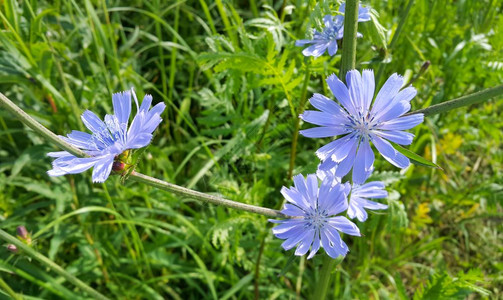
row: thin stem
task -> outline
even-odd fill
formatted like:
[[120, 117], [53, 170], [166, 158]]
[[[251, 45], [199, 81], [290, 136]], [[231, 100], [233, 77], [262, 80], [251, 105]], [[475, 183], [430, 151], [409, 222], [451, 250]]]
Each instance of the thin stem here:
[[277, 210], [247, 204], [226, 199], [221, 197], [210, 195], [196, 191], [173, 184], [136, 172], [133, 172], [129, 178], [140, 183], [144, 183], [162, 190], [204, 202], [220, 205], [236, 209], [250, 212], [270, 217], [276, 217], [285, 218], [286, 216]]
[[16, 116], [20, 121], [54, 144], [63, 149], [74, 155], [81, 157], [89, 157], [86, 153], [79, 149], [67, 143], [60, 138], [26, 113], [19, 107], [11, 101], [2, 93], [0, 93], [0, 105], [6, 108], [10, 112]]
[[23, 298], [12, 290], [10, 286], [0, 277], [0, 288], [2, 288], [12, 299], [17, 300], [22, 300]]
[[495, 97], [503, 95], [503, 84], [495, 87], [486, 89], [472, 94], [463, 96], [459, 98], [448, 101], [441, 103], [422, 109], [417, 110], [409, 113], [407, 115], [422, 113], [426, 116], [428, 116], [446, 112], [460, 107], [466, 106], [483, 102]]
[[[144, 183], [157, 188], [193, 199], [205, 202], [254, 213], [270, 217], [288, 218], [283, 214], [277, 210], [247, 204], [222, 198], [217, 196], [209, 195], [166, 182], [134, 171], [129, 178], [138, 182]], [[0, 106], [4, 107], [18, 118], [22, 122], [31, 128], [43, 137], [65, 150], [76, 156], [83, 157], [89, 157], [86, 153], [79, 149], [67, 143], [27, 114], [0, 92]]]
[[341, 65], [340, 72], [340, 76], [341, 80], [344, 80], [346, 73], [350, 70], [355, 69], [356, 53], [357, 38], [358, 18], [358, 14], [359, 0], [347, 0], [346, 3], [346, 7], [344, 17], [344, 35], [342, 49]]
[[29, 256], [37, 260], [41, 263], [48, 267], [58, 274], [63, 277], [67, 280], [72, 283], [90, 296], [95, 299], [108, 299], [108, 298], [84, 283], [76, 277], [69, 273], [61, 267], [48, 258], [37, 252], [33, 249], [18, 239], [4, 231], [0, 228], [0, 238], [9, 243], [15, 245], [19, 249], [23, 251]]

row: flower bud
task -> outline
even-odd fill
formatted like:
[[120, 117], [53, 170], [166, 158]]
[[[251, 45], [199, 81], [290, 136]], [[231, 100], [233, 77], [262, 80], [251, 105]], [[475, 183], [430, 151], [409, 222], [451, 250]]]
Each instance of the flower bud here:
[[30, 233], [28, 232], [25, 226], [18, 226], [16, 230], [19, 238], [25, 242], [26, 244], [31, 245], [31, 241], [32, 242]]
[[18, 236], [22, 239], [27, 239], [29, 236], [29, 234], [25, 226], [18, 226], [17, 228], [17, 232]]
[[13, 253], [18, 253], [18, 250], [16, 246], [12, 244], [10, 244], [7, 246], [7, 250]]
[[120, 171], [124, 170], [125, 166], [125, 163], [124, 163], [120, 161], [114, 161], [113, 163], [112, 170], [115, 171]]

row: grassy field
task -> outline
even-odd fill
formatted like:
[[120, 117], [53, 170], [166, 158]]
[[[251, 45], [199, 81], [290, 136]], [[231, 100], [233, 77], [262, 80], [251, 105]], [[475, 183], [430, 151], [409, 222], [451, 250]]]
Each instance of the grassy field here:
[[[294, 43], [316, 27], [327, 9], [337, 11], [337, 2], [246, 0], [119, 1], [87, 0], [28, 1], [4, 0], [0, 2], [0, 91], [43, 125], [59, 135], [85, 129], [79, 117], [88, 108], [101, 116], [112, 111], [111, 94], [134, 87], [140, 99], [146, 92], [167, 105], [162, 122], [138, 166], [138, 171], [182, 186], [245, 203], [279, 209], [283, 203], [280, 187], [292, 185], [291, 174], [314, 173], [319, 162], [313, 153], [329, 139], [309, 139], [298, 135], [298, 130], [310, 127], [299, 121], [298, 114], [311, 106], [307, 100], [315, 93], [330, 95], [324, 78], [339, 71], [341, 55], [305, 58]], [[0, 228], [15, 236], [17, 226], [24, 225], [32, 234], [33, 248], [96, 290], [113, 299], [310, 299], [319, 281], [323, 250], [309, 261], [281, 248], [281, 240], [274, 238], [267, 217], [198, 202], [112, 175], [104, 184], [92, 183], [91, 172], [61, 177], [48, 177], [52, 159], [45, 153], [58, 150], [2, 108], [0, 112]], [[425, 122], [410, 131], [417, 136], [409, 149], [441, 166], [442, 170], [413, 165], [402, 172], [383, 160], [376, 160], [376, 173], [372, 176], [387, 183], [389, 210], [373, 213], [367, 222], [358, 224], [365, 238], [344, 237], [351, 251], [335, 269], [327, 299], [501, 299], [503, 295], [503, 103], [501, 95], [493, 100], [425, 118]], [[360, 23], [356, 69], [375, 69], [379, 86], [395, 71], [414, 83], [418, 93], [411, 106], [415, 110], [503, 84], [503, 0], [381, 0], [361, 1], [379, 12], [378, 22]], [[86, 296], [67, 280], [27, 255], [10, 253], [2, 241], [0, 252], [0, 299], [23, 297], [30, 299], [79, 299]]]

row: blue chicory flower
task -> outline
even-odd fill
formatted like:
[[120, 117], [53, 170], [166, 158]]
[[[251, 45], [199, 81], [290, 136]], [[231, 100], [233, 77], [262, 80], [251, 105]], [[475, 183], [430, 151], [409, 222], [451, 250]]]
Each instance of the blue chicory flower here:
[[[360, 222], [364, 222], [368, 219], [368, 214], [365, 209], [374, 210], [379, 210], [388, 209], [387, 205], [369, 200], [367, 198], [385, 198], [389, 195], [385, 188], [385, 183], [378, 181], [374, 181], [361, 184], [353, 184], [351, 187], [351, 191], [349, 199], [349, 206], [347, 212], [348, 217], [352, 219], [357, 218]], [[335, 176], [337, 165], [328, 159], [325, 163], [319, 164], [316, 174], [320, 180], [324, 180], [330, 177], [334, 185], [341, 182], [342, 178]]]
[[346, 76], [347, 87], [335, 74], [329, 76], [326, 80], [330, 89], [340, 104], [320, 94], [314, 94], [310, 101], [312, 105], [321, 111], [306, 111], [299, 117], [306, 122], [322, 126], [300, 131], [305, 137], [316, 138], [342, 136], [317, 150], [316, 155], [325, 163], [338, 165], [335, 171], [336, 177], [343, 177], [353, 168], [352, 181], [357, 184], [363, 184], [373, 170], [374, 154], [370, 146], [370, 141], [375, 146], [380, 154], [392, 164], [400, 168], [406, 168], [410, 163], [409, 159], [394, 148], [387, 140], [402, 145], [408, 145], [412, 143], [414, 135], [403, 130], [411, 129], [422, 122], [424, 118], [423, 114], [403, 115], [411, 109], [410, 101], [416, 94], [415, 88], [410, 86], [401, 90], [403, 83], [403, 78], [395, 73], [389, 77], [377, 95], [371, 108], [375, 85], [373, 70], [364, 70], [361, 75], [358, 70], [350, 70]]
[[[87, 110], [81, 116], [82, 121], [92, 134], [75, 130], [66, 136], [59, 136], [65, 141], [83, 150], [91, 157], [83, 158], [77, 157], [65, 151], [47, 153], [48, 156], [56, 158], [52, 163], [53, 168], [47, 172], [51, 176], [57, 176], [80, 173], [94, 166], [92, 177], [93, 182], [104, 182], [111, 172], [115, 158], [128, 149], [137, 149], [147, 146], [151, 141], [153, 132], [158, 126], [162, 120], [160, 114], [165, 110], [165, 104], [161, 102], [150, 109], [152, 101], [152, 95], [145, 95], [140, 107], [133, 89], [132, 90], [113, 94], [112, 98], [114, 111], [114, 115], [106, 115], [104, 123], [94, 112]], [[137, 107], [137, 113], [128, 129], [128, 124], [131, 111], [131, 96], [133, 96]]]
[[[311, 56], [318, 57], [328, 50], [329, 55], [332, 56], [336, 54], [338, 48], [337, 41], [343, 38], [344, 26], [344, 21], [345, 3], [342, 3], [339, 9], [340, 14], [335, 16], [329, 15], [325, 15], [323, 19], [324, 27], [322, 32], [313, 29], [313, 38], [310, 40], [297, 40], [295, 44], [297, 46], [311, 45], [302, 51], [304, 56]], [[363, 22], [371, 20], [370, 13], [370, 7], [362, 7], [360, 4], [358, 12], [358, 22]], [[357, 33], [358, 38], [362, 36], [360, 33]]]
[[315, 174], [309, 174], [306, 179], [300, 174], [293, 177], [295, 187], [288, 188], [283, 187], [281, 191], [287, 202], [284, 206], [282, 213], [293, 218], [281, 220], [268, 220], [271, 222], [280, 224], [272, 229], [274, 236], [285, 240], [281, 245], [286, 251], [298, 245], [294, 255], [302, 256], [311, 249], [308, 260], [316, 254], [320, 247], [323, 247], [328, 255], [333, 258], [346, 255], [349, 250], [347, 246], [341, 238], [339, 232], [355, 236], [360, 236], [360, 231], [356, 225], [345, 217], [337, 215], [347, 210], [348, 206], [347, 196], [350, 188], [349, 184], [335, 184], [329, 179], [322, 181], [320, 188]]

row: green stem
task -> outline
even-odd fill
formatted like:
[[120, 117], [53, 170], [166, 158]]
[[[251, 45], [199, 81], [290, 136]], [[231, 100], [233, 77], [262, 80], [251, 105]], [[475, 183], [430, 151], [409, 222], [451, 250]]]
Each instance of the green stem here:
[[344, 35], [342, 48], [342, 52], [340, 74], [340, 78], [344, 81], [345, 76], [348, 71], [355, 68], [356, 54], [357, 37], [358, 21], [358, 14], [359, 0], [346, 0], [346, 6], [344, 18]]
[[[344, 82], [346, 74], [349, 70], [355, 69], [357, 33], [359, 0], [346, 0], [346, 6], [344, 24], [344, 33], [342, 53], [340, 72], [339, 78]], [[331, 273], [336, 264], [336, 260], [326, 255], [325, 254], [320, 272], [320, 277], [314, 294], [313, 299], [318, 300], [322, 300], [326, 299], [326, 296], [331, 277]], [[337, 260], [340, 264], [341, 260]]]
[[65, 142], [60, 138], [37, 121], [30, 116], [19, 107], [11, 101], [2, 93], [0, 93], [0, 105], [4, 107], [13, 114], [23, 123], [51, 142], [74, 155], [82, 157], [87, 157], [87, 154], [81, 150]]
[[250, 212], [270, 217], [274, 217], [285, 218], [286, 216], [277, 210], [247, 204], [226, 199], [221, 197], [210, 195], [196, 191], [173, 184], [136, 172], [133, 172], [129, 178], [140, 183], [144, 183], [162, 190], [204, 202], [210, 203], [236, 209]]
[[1, 288], [13, 299], [18, 300], [22, 300], [23, 298], [12, 290], [8, 284], [0, 277], [0, 288]]
[[323, 258], [322, 267], [319, 274], [319, 280], [312, 298], [314, 300], [322, 300], [326, 299], [327, 292], [331, 277], [332, 270], [343, 260], [338, 259], [334, 259], [329, 256], [325, 254]]
[[[247, 204], [222, 198], [217, 196], [209, 195], [166, 182], [152, 177], [135, 172], [133, 172], [129, 178], [142, 183], [170, 192], [204, 202], [250, 212], [270, 217], [274, 217], [285, 218], [286, 216], [277, 210]], [[19, 120], [45, 138], [59, 147], [78, 157], [89, 157], [86, 153], [70, 144], [67, 143], [27, 114], [0, 92], [0, 106], [4, 107], [10, 112], [16, 116]]]
[[446, 112], [460, 107], [466, 106], [483, 102], [495, 97], [503, 95], [503, 84], [495, 87], [486, 89], [472, 94], [463, 96], [459, 98], [448, 101], [441, 103], [422, 109], [411, 112], [406, 115], [422, 113], [426, 116], [428, 116]]
[[108, 299], [108, 298], [84, 283], [76, 277], [69, 273], [61, 267], [48, 258], [37, 252], [33, 249], [18, 239], [4, 231], [0, 229], [0, 238], [5, 241], [16, 246], [20, 250], [24, 251], [24, 253], [48, 267], [61, 276], [85, 292], [94, 299]]

